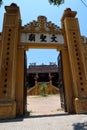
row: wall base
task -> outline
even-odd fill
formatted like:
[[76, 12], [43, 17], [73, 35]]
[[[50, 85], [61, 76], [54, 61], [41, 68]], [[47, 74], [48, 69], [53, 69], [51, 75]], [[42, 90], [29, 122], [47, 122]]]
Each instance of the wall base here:
[[0, 102], [0, 119], [13, 118], [17, 117], [16, 116], [16, 102], [14, 101], [12, 102]]
[[86, 113], [87, 113], [87, 99], [82, 99], [76, 98], [74, 103], [75, 105], [75, 111], [77, 114]]

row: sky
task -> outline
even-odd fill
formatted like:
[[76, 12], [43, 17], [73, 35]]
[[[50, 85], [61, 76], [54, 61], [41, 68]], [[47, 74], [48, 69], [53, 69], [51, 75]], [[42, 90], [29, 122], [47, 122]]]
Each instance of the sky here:
[[[78, 19], [79, 20], [80, 32], [82, 36], [86, 36], [87, 38], [87, 20], [86, 22], [87, 16], [87, 7], [80, 1], [82, 0], [65, 0], [65, 3], [59, 6], [50, 5], [48, 0], [26, 0], [28, 1], [22, 0], [3, 0], [3, 4], [0, 8], [0, 32], [2, 32], [3, 20], [5, 11], [4, 7], [7, 6], [8, 6], [12, 3], [16, 3], [20, 8], [21, 18], [22, 22], [22, 26], [27, 24], [28, 23], [34, 21], [32, 20], [37, 20], [37, 17], [41, 15], [42, 17], [42, 15], [47, 17], [47, 21], [50, 21], [56, 25], [61, 27], [61, 20], [63, 13], [66, 8], [71, 8], [71, 10], [76, 11], [77, 11], [77, 15], [76, 16]], [[53, 62], [57, 64], [57, 59], [59, 52], [56, 51], [58, 50], [50, 49], [29, 49], [27, 53], [27, 66], [31, 63], [36, 63], [37, 65], [42, 64], [50, 64], [48, 63]], [[87, 6], [87, 0], [83, 0], [86, 4]]]

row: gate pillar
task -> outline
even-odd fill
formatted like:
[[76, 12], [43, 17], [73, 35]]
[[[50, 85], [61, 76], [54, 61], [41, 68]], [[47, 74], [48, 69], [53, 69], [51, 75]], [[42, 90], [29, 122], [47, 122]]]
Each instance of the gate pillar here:
[[62, 51], [61, 55], [62, 53], [62, 59], [63, 73], [64, 86], [64, 90], [65, 92], [64, 91], [65, 95], [65, 103], [66, 111], [69, 113], [74, 113], [73, 97], [72, 80], [70, 67], [69, 56], [68, 52], [68, 48], [66, 47], [67, 48], [62, 48], [61, 53]]
[[24, 99], [24, 51], [23, 47], [19, 46], [18, 48], [17, 55], [17, 67], [16, 71], [17, 69], [16, 82], [16, 109], [17, 111], [16, 110], [17, 116], [23, 116], [24, 112], [24, 104], [25, 106]]
[[1, 32], [0, 34], [0, 61], [1, 59]]
[[18, 36], [20, 21], [20, 16], [19, 7], [15, 4], [11, 4], [10, 6], [6, 6], [5, 8], [6, 12], [4, 16], [3, 31], [2, 30], [1, 46], [1, 50], [0, 67], [0, 118], [12, 118], [16, 117], [16, 99], [15, 94], [16, 78], [16, 66], [17, 52]]
[[[73, 102], [76, 114], [77, 113], [86, 113], [87, 111], [87, 85], [86, 74], [85, 70], [83, 57], [82, 53], [81, 44], [81, 38], [80, 31], [79, 27], [78, 20], [76, 17], [75, 19], [76, 13], [75, 11], [71, 11], [71, 9], [69, 8], [67, 9], [66, 9], [63, 15], [62, 20], [63, 29], [65, 34], [65, 40], [67, 45], [69, 57], [70, 67], [70, 74], [72, 78], [72, 87], [74, 95], [73, 98]], [[67, 72], [66, 75], [67, 77]]]

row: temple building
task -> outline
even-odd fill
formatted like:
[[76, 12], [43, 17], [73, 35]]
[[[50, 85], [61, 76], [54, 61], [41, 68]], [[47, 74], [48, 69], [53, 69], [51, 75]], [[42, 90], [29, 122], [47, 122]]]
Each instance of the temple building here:
[[58, 77], [59, 79], [58, 71], [58, 67], [55, 63], [51, 62], [50, 61], [49, 65], [43, 65], [45, 64], [40, 65], [36, 65], [36, 63], [31, 63], [28, 68], [27, 70], [27, 74], [28, 88], [29, 88], [28, 91], [28, 96], [29, 94], [32, 95], [37, 95], [41, 93], [41, 89], [44, 89], [45, 93], [50, 94], [55, 94], [59, 92], [58, 85]]

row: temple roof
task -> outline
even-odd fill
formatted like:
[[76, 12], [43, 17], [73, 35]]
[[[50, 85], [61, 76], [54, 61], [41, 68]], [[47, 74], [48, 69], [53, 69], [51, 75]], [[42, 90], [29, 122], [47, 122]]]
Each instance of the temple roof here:
[[58, 66], [56, 65], [38, 65], [32, 66], [33, 65], [29, 66], [29, 68], [27, 70], [28, 73], [53, 73], [58, 72]]

